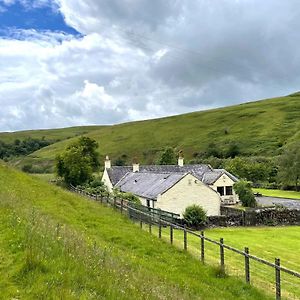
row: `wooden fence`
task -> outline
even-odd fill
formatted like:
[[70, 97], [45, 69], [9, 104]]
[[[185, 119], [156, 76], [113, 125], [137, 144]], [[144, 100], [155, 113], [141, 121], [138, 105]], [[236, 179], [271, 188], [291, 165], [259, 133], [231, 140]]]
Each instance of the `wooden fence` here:
[[[199, 245], [200, 259], [202, 263], [206, 263], [206, 258], [207, 246], [211, 244], [216, 246], [219, 250], [215, 252], [219, 253], [216, 258], [220, 269], [220, 275], [225, 274], [226, 270], [225, 250], [232, 255], [235, 253], [243, 259], [243, 266], [242, 266], [244, 279], [248, 284], [252, 283], [251, 272], [251, 265], [253, 261], [268, 268], [273, 269], [273, 278], [269, 278], [270, 274], [269, 272], [265, 272], [266, 280], [268, 283], [272, 283], [276, 300], [283, 299], [300, 299], [300, 273], [282, 266], [279, 258], [275, 258], [273, 262], [268, 261], [251, 254], [249, 248], [245, 247], [243, 251], [224, 243], [224, 239], [222, 238], [218, 241], [217, 241], [205, 236], [204, 230], [200, 233], [190, 230], [186, 226], [171, 222], [163, 218], [163, 214], [153, 213], [153, 211], [147, 211], [148, 207], [134, 205], [123, 199], [119, 199], [115, 197], [97, 195], [86, 192], [75, 187], [71, 186], [71, 190], [119, 210], [122, 214], [126, 212], [130, 218], [132, 218], [138, 221], [140, 228], [145, 229], [145, 224], [150, 233], [154, 233], [153, 228], [155, 226], [158, 233], [158, 238], [162, 238], [163, 229], [165, 236], [168, 229], [169, 243], [174, 244], [174, 230], [183, 232], [182, 236], [183, 248], [186, 252], [188, 249], [188, 235], [193, 236], [199, 240]], [[283, 292], [282, 285], [283, 282], [282, 275], [290, 275], [293, 280], [284, 280], [285, 284], [290, 284], [292, 289]]]

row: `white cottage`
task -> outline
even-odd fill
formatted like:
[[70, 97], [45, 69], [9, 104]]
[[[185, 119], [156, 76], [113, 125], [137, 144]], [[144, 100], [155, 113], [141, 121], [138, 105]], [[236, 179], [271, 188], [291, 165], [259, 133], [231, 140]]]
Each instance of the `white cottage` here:
[[182, 156], [178, 160], [178, 165], [151, 165], [139, 166], [139, 164], [133, 164], [133, 166], [112, 166], [108, 157], [106, 157], [105, 164], [105, 168], [102, 179], [110, 192], [113, 188], [117, 188], [124, 192], [130, 192], [138, 196], [141, 200], [143, 205], [176, 213], [182, 214], [186, 207], [190, 205], [195, 204], [202, 206], [206, 211], [208, 215], [220, 215], [220, 203], [233, 204], [238, 203], [238, 198], [233, 189], [233, 185], [238, 179], [224, 169], [213, 169], [211, 166], [203, 164], [193, 165], [184, 165]]

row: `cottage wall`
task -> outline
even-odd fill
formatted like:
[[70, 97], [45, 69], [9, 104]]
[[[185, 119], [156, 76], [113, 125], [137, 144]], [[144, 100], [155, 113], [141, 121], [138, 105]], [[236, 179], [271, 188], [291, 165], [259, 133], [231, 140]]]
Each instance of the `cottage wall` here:
[[[234, 204], [238, 202], [239, 200], [238, 196], [235, 192], [233, 188], [233, 184], [235, 183], [228, 175], [224, 174], [212, 185], [210, 185], [210, 187], [217, 191], [218, 187], [224, 187], [225, 195], [221, 196], [222, 202], [226, 204]], [[228, 186], [232, 187], [232, 195], [226, 195], [226, 186]]]
[[205, 211], [206, 211], [208, 216], [216, 215], [220, 215], [220, 207], [221, 201], [219, 195], [212, 189], [203, 183], [191, 174], [186, 175], [188, 176], [183, 177], [180, 181], [167, 191], [158, 197], [157, 201], [155, 204], [155, 208], [159, 208], [163, 210], [169, 211], [180, 214], [181, 216], [187, 206], [195, 204], [202, 206]]
[[113, 186], [108, 175], [107, 169], [105, 169], [103, 173], [102, 179], [101, 180], [107, 188], [109, 192], [112, 192], [113, 188]]

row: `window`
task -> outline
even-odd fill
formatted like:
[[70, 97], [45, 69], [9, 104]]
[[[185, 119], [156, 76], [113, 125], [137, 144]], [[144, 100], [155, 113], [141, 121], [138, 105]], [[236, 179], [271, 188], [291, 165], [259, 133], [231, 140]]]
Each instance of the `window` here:
[[150, 207], [150, 200], [147, 199], [147, 207]]
[[232, 186], [226, 186], [226, 195], [233, 195], [233, 191]]
[[191, 185], [192, 184], [192, 180], [190, 179], [188, 179], [188, 185]]
[[224, 196], [224, 187], [217, 187], [217, 192], [222, 196]]

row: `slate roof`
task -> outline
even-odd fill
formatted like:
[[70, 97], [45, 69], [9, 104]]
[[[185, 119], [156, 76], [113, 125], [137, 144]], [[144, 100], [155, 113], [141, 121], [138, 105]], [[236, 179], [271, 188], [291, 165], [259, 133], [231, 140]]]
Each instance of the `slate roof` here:
[[225, 174], [235, 182], [239, 181], [238, 180], [238, 178], [233, 175], [225, 170], [226, 169], [214, 169], [211, 171], [205, 172], [202, 179], [202, 182], [206, 184], [211, 185], [217, 181], [223, 174]]
[[162, 194], [173, 186], [185, 176], [186, 176], [186, 173], [159, 173], [147, 172], [143, 172], [129, 173], [125, 176], [117, 183], [116, 187], [120, 189], [120, 191], [125, 192], [130, 192], [138, 196], [148, 199], [156, 200], [158, 195]]
[[[200, 180], [202, 180], [205, 173], [213, 170], [211, 166], [203, 164], [199, 164], [195, 165], [186, 165], [182, 166], [174, 165], [144, 165], [139, 167], [139, 173], [147, 172], [148, 173], [152, 172], [153, 173], [190, 173]], [[107, 170], [111, 181], [113, 186], [117, 184], [127, 173], [132, 172], [132, 166], [113, 166]]]

